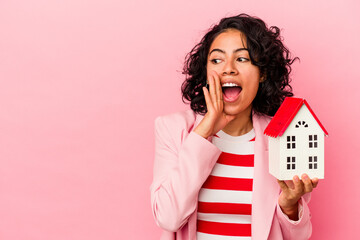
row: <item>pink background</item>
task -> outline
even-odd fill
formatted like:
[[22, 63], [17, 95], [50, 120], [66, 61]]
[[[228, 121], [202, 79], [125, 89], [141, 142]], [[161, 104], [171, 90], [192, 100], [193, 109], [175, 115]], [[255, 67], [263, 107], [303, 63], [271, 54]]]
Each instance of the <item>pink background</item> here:
[[281, 27], [286, 44], [295, 55], [302, 59], [293, 65], [293, 85], [296, 95], [306, 98], [330, 134], [326, 141], [326, 174], [313, 195], [310, 207], [312, 211], [313, 239], [360, 239], [359, 147], [360, 87], [359, 61], [360, 51], [360, 4], [357, 0], [337, 1], [322, 0], [316, 1], [243, 1], [235, 0], [213, 1], [122, 1], [108, 0], [96, 1], [64, 0], [12, 1], [1, 0], [0, 5], [0, 229], [0, 240], [119, 239], [159, 239], [161, 230], [156, 226], [151, 213], [149, 187], [151, 183], [154, 148], [153, 125], [156, 116], [187, 109], [181, 100], [180, 86], [184, 78], [181, 73], [184, 57], [199, 40], [209, 27], [224, 17], [244, 12], [261, 17], [269, 24]]

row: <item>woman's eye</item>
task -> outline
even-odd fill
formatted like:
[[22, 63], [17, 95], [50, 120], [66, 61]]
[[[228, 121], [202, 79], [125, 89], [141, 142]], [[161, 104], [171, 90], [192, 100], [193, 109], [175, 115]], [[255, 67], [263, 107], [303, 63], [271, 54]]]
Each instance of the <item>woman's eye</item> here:
[[215, 64], [220, 63], [221, 60], [219, 59], [212, 59], [211, 62]]
[[239, 57], [238, 60], [241, 62], [245, 62], [249, 60], [249, 59], [243, 57]]

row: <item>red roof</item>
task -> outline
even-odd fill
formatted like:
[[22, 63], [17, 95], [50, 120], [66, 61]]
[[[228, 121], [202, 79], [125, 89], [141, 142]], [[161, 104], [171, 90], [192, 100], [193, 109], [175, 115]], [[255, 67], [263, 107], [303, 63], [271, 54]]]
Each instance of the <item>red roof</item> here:
[[308, 109], [319, 125], [323, 131], [326, 136], [328, 133], [310, 107], [306, 100], [301, 98], [290, 97], [286, 97], [282, 104], [263, 133], [267, 135], [275, 138], [279, 136], [282, 136], [285, 131], [304, 103]]

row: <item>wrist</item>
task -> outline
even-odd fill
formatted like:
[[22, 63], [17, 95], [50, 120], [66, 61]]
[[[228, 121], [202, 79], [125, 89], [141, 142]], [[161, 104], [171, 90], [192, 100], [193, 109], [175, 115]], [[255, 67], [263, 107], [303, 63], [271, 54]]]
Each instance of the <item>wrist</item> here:
[[290, 219], [296, 221], [299, 219], [298, 214], [298, 203], [294, 204], [296, 205], [283, 207], [279, 204], [279, 205], [283, 213], [287, 215], [289, 218]]
[[200, 131], [202, 130], [197, 128], [193, 131], [196, 133], [206, 139], [208, 139], [210, 135], [210, 134], [203, 132], [205, 131]]

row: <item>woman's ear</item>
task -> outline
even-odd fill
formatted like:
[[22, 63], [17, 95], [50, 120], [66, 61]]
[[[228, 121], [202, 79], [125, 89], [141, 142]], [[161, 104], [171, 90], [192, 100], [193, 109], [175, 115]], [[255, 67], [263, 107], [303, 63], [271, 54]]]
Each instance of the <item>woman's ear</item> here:
[[261, 77], [260, 78], [260, 83], [264, 82], [266, 79], [266, 73], [263, 73]]

